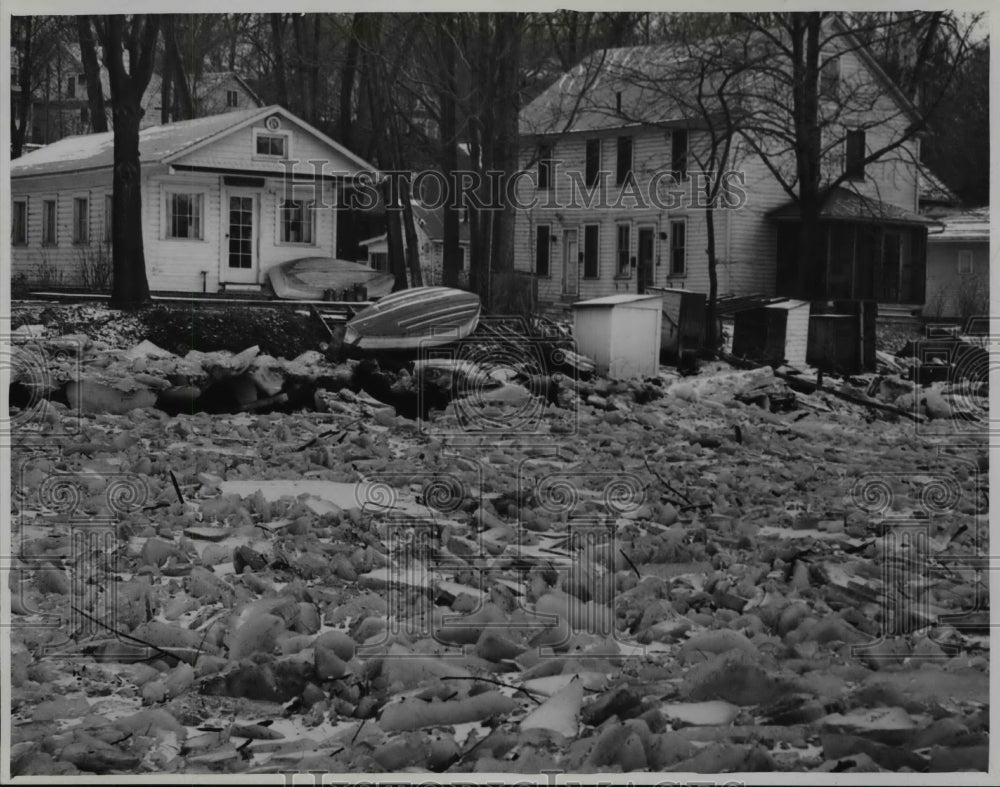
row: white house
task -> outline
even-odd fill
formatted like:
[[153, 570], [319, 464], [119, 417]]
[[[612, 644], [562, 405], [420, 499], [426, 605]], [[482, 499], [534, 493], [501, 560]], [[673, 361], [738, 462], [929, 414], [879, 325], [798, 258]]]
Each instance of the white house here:
[[[415, 229], [417, 234], [423, 280], [424, 286], [436, 286], [441, 284], [442, 278], [444, 247], [443, 209], [429, 208], [416, 199], [412, 203]], [[358, 244], [366, 248], [369, 265], [376, 270], [389, 271], [387, 237], [385, 233], [362, 241]], [[468, 275], [469, 225], [463, 221], [459, 227], [459, 239], [461, 254], [461, 266], [460, 283], [467, 282]]]
[[[336, 256], [337, 204], [342, 203], [345, 183], [359, 174], [375, 172], [371, 165], [281, 107], [273, 106], [226, 113], [147, 129], [140, 132], [144, 248], [148, 280], [152, 291], [197, 292], [259, 288], [269, 267], [298, 257]], [[106, 253], [111, 231], [113, 133], [69, 137], [20, 157], [11, 163], [12, 227], [11, 274], [36, 287], [43, 271], [49, 284], [56, 276], [65, 287], [85, 284], [81, 270], [95, 254]]]
[[[520, 181], [519, 200], [529, 208], [516, 212], [515, 267], [536, 274], [540, 301], [554, 303], [625, 293], [643, 293], [649, 287], [679, 287], [700, 292], [709, 292], [707, 213], [699, 202], [697, 162], [709, 146], [704, 121], [656, 87], [660, 74], [665, 79], [692, 60], [670, 44], [612, 49], [597, 53], [555, 82], [520, 113], [522, 168], [533, 175]], [[822, 185], [848, 178], [832, 190], [820, 217], [821, 259], [797, 260], [798, 209], [769, 166], [777, 161], [784, 170], [794, 169], [794, 158], [777, 152], [767, 161], [737, 135], [724, 190], [731, 209], [714, 210], [719, 295], [776, 294], [790, 297], [875, 299], [881, 303], [922, 305], [928, 221], [918, 215], [918, 139], [907, 139], [892, 156], [866, 163], [864, 159], [891, 139], [900, 139], [917, 117], [916, 110], [862, 47], [841, 29], [828, 38], [842, 49], [824, 52], [821, 89], [826, 103], [842, 102], [833, 138], [823, 162]], [[799, 265], [809, 274], [809, 293], [795, 291]], [[784, 141], [775, 139], [772, 148], [784, 151]]]

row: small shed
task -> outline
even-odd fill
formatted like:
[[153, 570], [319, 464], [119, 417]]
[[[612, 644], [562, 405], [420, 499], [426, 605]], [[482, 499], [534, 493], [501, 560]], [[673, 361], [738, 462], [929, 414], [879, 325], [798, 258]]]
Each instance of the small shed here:
[[806, 301], [787, 299], [739, 312], [735, 315], [734, 325], [733, 354], [737, 356], [751, 358], [767, 362], [785, 362], [792, 366], [801, 368], [806, 365], [807, 345], [810, 315], [810, 304]]
[[654, 377], [659, 369], [662, 316], [662, 299], [660, 295], [617, 294], [573, 303], [574, 333], [577, 344], [577, 351], [593, 359], [597, 372], [618, 379]]
[[656, 287], [647, 287], [647, 292], [661, 294], [662, 301], [661, 353], [670, 358], [679, 359], [686, 352], [694, 352], [701, 348], [705, 340], [705, 324], [706, 294], [678, 288]]

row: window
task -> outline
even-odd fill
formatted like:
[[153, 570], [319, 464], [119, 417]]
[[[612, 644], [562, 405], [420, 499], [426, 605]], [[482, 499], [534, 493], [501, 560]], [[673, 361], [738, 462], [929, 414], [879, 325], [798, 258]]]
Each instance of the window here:
[[684, 129], [675, 129], [671, 135], [671, 167], [673, 178], [678, 181], [682, 181], [687, 177], [688, 163], [688, 132]]
[[80, 108], [80, 122], [82, 126], [86, 127], [89, 123], [90, 119], [89, 110], [90, 109], [86, 106]]
[[239, 96], [238, 91], [232, 90], [226, 90], [226, 104], [228, 108], [234, 108], [238, 106], [238, 102]]
[[538, 189], [545, 190], [552, 188], [552, 180], [551, 173], [553, 149], [551, 145], [544, 144], [539, 147], [539, 155], [537, 179]]
[[84, 244], [89, 243], [89, 199], [85, 197], [78, 197], [73, 200], [73, 243]]
[[57, 204], [56, 200], [43, 200], [42, 241], [42, 245], [55, 245], [57, 241], [56, 230], [56, 208]]
[[958, 253], [958, 273], [964, 275], [973, 273], [973, 254], [972, 250], [960, 250]]
[[285, 200], [281, 202], [280, 211], [281, 230], [280, 243], [294, 243], [309, 244], [313, 243], [313, 225], [314, 213], [311, 203], [304, 200]]
[[27, 200], [19, 200], [13, 202], [12, 221], [12, 245], [26, 245], [27, 241]]
[[617, 227], [617, 244], [616, 248], [617, 270], [617, 276], [630, 276], [631, 229], [630, 224], [619, 224]]
[[112, 242], [113, 228], [113, 194], [107, 194], [104, 198], [104, 240], [108, 243]]
[[280, 158], [286, 158], [287, 138], [285, 135], [278, 135], [261, 133], [256, 135], [255, 140], [255, 145], [256, 155], [261, 156]]
[[683, 221], [672, 221], [670, 225], [671, 232], [670, 253], [670, 275], [674, 276], [686, 274], [686, 223]]
[[382, 272], [388, 272], [388, 256], [387, 252], [370, 252], [370, 264], [373, 269]]
[[823, 98], [834, 99], [838, 98], [839, 91], [840, 71], [840, 61], [838, 57], [832, 57], [822, 62], [820, 69], [820, 76], [819, 95]]
[[845, 139], [845, 173], [848, 179], [858, 181], [865, 179], [865, 170], [864, 161], [866, 154], [865, 130], [854, 130], [848, 132]]
[[584, 278], [599, 278], [599, 225], [591, 224], [584, 227], [584, 270], [583, 274]]
[[593, 139], [586, 142], [586, 153], [585, 186], [592, 187], [598, 184], [601, 162], [601, 139]]
[[167, 225], [169, 238], [178, 239], [202, 239], [202, 210], [203, 204], [202, 193], [181, 193], [169, 193]]
[[538, 225], [536, 233], [536, 263], [535, 270], [536, 276], [543, 277], [549, 277], [550, 261], [550, 248], [551, 238], [550, 227], [547, 225]]
[[616, 181], [617, 185], [622, 185], [631, 179], [632, 174], [633, 156], [633, 151], [632, 138], [627, 136], [617, 138], [617, 162]]
[[74, 98], [76, 91], [76, 78], [73, 76], [69, 76], [67, 79], [67, 86], [66, 93], [68, 98]]

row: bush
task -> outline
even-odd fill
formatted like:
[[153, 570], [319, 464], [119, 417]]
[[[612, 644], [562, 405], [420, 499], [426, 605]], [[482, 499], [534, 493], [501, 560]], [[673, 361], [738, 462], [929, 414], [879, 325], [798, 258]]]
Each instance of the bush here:
[[77, 252], [77, 258], [81, 283], [84, 289], [94, 292], [102, 292], [110, 290], [112, 270], [112, 258], [110, 244], [106, 242], [97, 245], [80, 247]]

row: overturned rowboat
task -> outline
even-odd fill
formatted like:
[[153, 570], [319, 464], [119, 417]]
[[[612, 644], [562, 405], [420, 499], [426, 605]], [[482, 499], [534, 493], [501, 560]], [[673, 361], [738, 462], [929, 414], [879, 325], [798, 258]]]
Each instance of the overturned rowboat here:
[[383, 298], [378, 302], [360, 312], [346, 324], [344, 343], [362, 350], [408, 350], [451, 343], [465, 338], [477, 327], [481, 310], [480, 300], [475, 294], [457, 289], [441, 287], [423, 287], [398, 291]]

